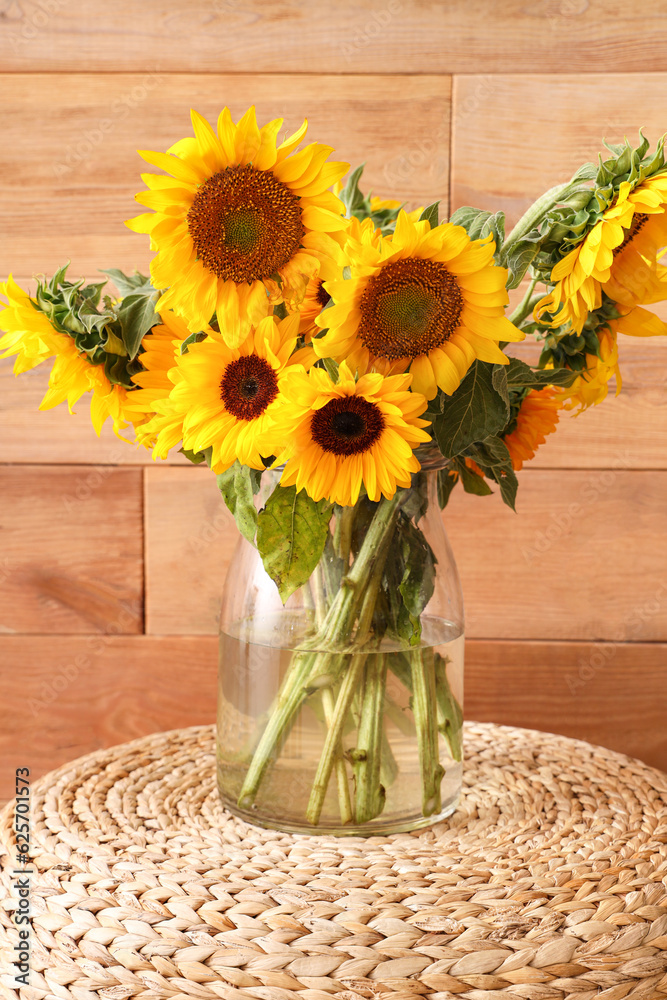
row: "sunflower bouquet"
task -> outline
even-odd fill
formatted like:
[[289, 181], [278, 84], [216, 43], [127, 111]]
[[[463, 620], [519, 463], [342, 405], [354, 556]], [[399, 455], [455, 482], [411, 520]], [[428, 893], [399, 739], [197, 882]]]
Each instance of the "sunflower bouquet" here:
[[[289, 823], [294, 829], [333, 828], [352, 830], [382, 829], [385, 817], [403, 830], [446, 814], [456, 803], [456, 789], [445, 778], [461, 774], [460, 620], [433, 612], [448, 553], [429, 535], [428, 522], [458, 486], [480, 496], [497, 491], [514, 508], [519, 470], [556, 427], [561, 410], [582, 411], [606, 398], [612, 377], [621, 391], [617, 336], [666, 334], [667, 326], [645, 306], [667, 298], [667, 269], [659, 262], [667, 245], [667, 172], [661, 139], [653, 153], [641, 133], [639, 145], [608, 146], [609, 157], [580, 168], [570, 181], [543, 194], [506, 236], [504, 216], [465, 206], [441, 222], [437, 203], [415, 210], [362, 192], [362, 168], [330, 160], [331, 146], [304, 143], [306, 125], [280, 141], [281, 118], [258, 128], [253, 107], [236, 124], [225, 107], [215, 128], [193, 110], [193, 133], [164, 152], [140, 152], [153, 169], [136, 200], [148, 210], [126, 223], [136, 233], [148, 234], [154, 255], [149, 276], [107, 270], [117, 294], [105, 292], [106, 282], [69, 281], [65, 266], [30, 295], [9, 278], [0, 288], [3, 356], [16, 355], [16, 374], [55, 358], [42, 410], [89, 395], [96, 433], [110, 419], [117, 434], [164, 459], [176, 447], [194, 464], [208, 464], [245, 541], [286, 615], [231, 597], [223, 619], [225, 669], [238, 681], [253, 647], [279, 651], [275, 688], [249, 723], [249, 695], [219, 722], [220, 786], [228, 805], [267, 826], [279, 821], [264, 808], [272, 781], [307, 731], [312, 761], [286, 797], [295, 801]], [[510, 354], [528, 334], [542, 346], [537, 366]], [[414, 748], [415, 769], [404, 769], [397, 734]], [[400, 786], [418, 802], [413, 811], [391, 798]], [[509, 291], [521, 287], [525, 293], [508, 316]], [[255, 672], [250, 687], [265, 684]]]

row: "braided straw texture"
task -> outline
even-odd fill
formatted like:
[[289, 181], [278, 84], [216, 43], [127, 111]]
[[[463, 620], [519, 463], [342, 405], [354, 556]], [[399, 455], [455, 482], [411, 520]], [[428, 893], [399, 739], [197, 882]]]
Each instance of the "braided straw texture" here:
[[[636, 761], [585, 743], [536, 732], [473, 723], [467, 726], [465, 783], [461, 809], [448, 821], [417, 833], [367, 839], [294, 836], [252, 827], [224, 812], [216, 797], [213, 730], [203, 727], [158, 734], [86, 756], [41, 779], [33, 788], [33, 920], [32, 986], [19, 991], [24, 1000], [109, 1000], [174, 998], [178, 1000], [358, 1000], [375, 997], [486, 1000], [612, 1000], [667, 997], [667, 776]], [[17, 902], [8, 889], [14, 856], [11, 805], [2, 816], [4, 903], [0, 904], [1, 974], [5, 996], [18, 997], [12, 966], [12, 914]]]

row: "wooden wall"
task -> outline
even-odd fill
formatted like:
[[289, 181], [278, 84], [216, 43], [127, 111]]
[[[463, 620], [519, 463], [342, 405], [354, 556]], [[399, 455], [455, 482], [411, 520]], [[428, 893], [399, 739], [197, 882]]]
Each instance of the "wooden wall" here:
[[[544, 189], [565, 179], [607, 139], [634, 138], [640, 125], [654, 141], [667, 128], [666, 13], [661, 0], [647, 0], [640, 9], [612, 0], [467, 0], [346, 0], [333, 6], [320, 0], [202, 0], [198, 3], [118, 0], [4, 0], [0, 5], [2, 140], [0, 144], [1, 278], [11, 271], [23, 283], [71, 258], [73, 274], [94, 278], [99, 267], [148, 268], [147, 240], [125, 230], [142, 167], [136, 148], [163, 149], [189, 130], [188, 107], [214, 117], [225, 102], [237, 117], [252, 102], [263, 120], [279, 115], [292, 127], [308, 116], [311, 138], [333, 144], [340, 159], [367, 162], [366, 179], [378, 194], [399, 197], [412, 206], [441, 198], [444, 210], [466, 204], [505, 210], [511, 224]], [[235, 534], [209, 474], [175, 459], [158, 465], [106, 431], [98, 442], [81, 404], [75, 417], [63, 410], [37, 413], [47, 374], [39, 371], [15, 380], [8, 361], [0, 362], [0, 721], [3, 794], [10, 795], [13, 768], [29, 764], [35, 775], [89, 750], [160, 729], [214, 719], [217, 606]], [[667, 768], [667, 342], [623, 340], [624, 393], [576, 420], [569, 417], [522, 475], [517, 516], [496, 500], [455, 495], [445, 518], [463, 579], [467, 608], [467, 716], [577, 735]]]

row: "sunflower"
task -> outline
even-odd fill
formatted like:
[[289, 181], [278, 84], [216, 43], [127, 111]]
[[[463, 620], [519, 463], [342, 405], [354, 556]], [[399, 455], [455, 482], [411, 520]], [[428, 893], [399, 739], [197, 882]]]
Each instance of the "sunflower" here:
[[393, 236], [365, 235], [365, 239], [348, 238], [345, 250], [352, 280], [327, 281], [325, 287], [336, 303], [315, 321], [329, 332], [312, 343], [318, 355], [348, 361], [351, 367], [364, 371], [370, 366], [390, 366], [413, 373], [413, 389], [432, 400], [439, 388], [451, 395], [475, 359], [507, 365], [508, 359], [498, 346], [499, 341], [519, 341], [525, 336], [504, 316], [507, 270], [493, 264], [495, 245], [490, 237], [472, 242], [463, 227], [446, 223], [431, 229], [428, 221], [413, 221], [401, 210]]
[[569, 321], [576, 332], [581, 333], [588, 314], [601, 306], [603, 293], [613, 301], [621, 315], [614, 331], [636, 336], [667, 334], [667, 325], [651, 312], [640, 307], [667, 299], [667, 268], [658, 263], [667, 246], [667, 175], [662, 174], [647, 179], [632, 190], [629, 182], [622, 182], [614, 203], [603, 215], [581, 242], [552, 268], [551, 279], [556, 287], [536, 305], [535, 315], [538, 320], [546, 313], [551, 314], [550, 325], [559, 326]]
[[275, 142], [283, 120], [275, 119], [259, 129], [252, 106], [236, 125], [225, 107], [218, 118], [217, 131], [195, 110], [191, 114], [195, 137], [181, 140], [166, 153], [140, 151], [145, 161], [171, 175], [142, 175], [149, 189], [137, 195], [137, 201], [154, 211], [127, 221], [133, 231], [150, 233], [152, 246], [158, 252], [151, 264], [152, 283], [158, 288], [169, 288], [161, 303], [186, 317], [194, 328], [205, 326], [216, 311], [225, 340], [234, 348], [248, 335], [249, 329], [270, 313], [273, 303], [283, 300], [296, 309], [311, 276], [335, 277], [341, 249], [332, 235], [345, 228], [342, 202], [327, 188], [348, 170], [348, 164], [325, 161], [333, 149], [315, 142], [294, 154], [305, 134], [307, 123], [277, 146]]
[[191, 334], [185, 322], [171, 310], [163, 310], [160, 302], [162, 324], [155, 326], [142, 340], [143, 352], [140, 357], [144, 370], [133, 376], [132, 380], [139, 388], [131, 394], [127, 411], [144, 416], [144, 420], [136, 427], [136, 443], [149, 447], [155, 447], [154, 457], [166, 458], [170, 449], [180, 442], [182, 435], [183, 415], [170, 407], [168, 397], [174, 386], [169, 376], [170, 371], [175, 368], [180, 357], [182, 343]]
[[542, 389], [529, 391], [522, 401], [513, 430], [504, 436], [504, 442], [510, 453], [513, 469], [517, 471], [522, 469], [524, 462], [533, 458], [539, 446], [545, 443], [546, 436], [556, 430], [562, 405], [562, 398], [553, 387], [549, 386]]
[[166, 422], [158, 432], [155, 454], [162, 457], [175, 441], [175, 434], [182, 428], [183, 447], [196, 453], [212, 448], [210, 466], [215, 473], [222, 473], [236, 461], [256, 469], [264, 469], [263, 456], [270, 457], [278, 448], [281, 440], [274, 431], [275, 416], [283, 404], [281, 389], [289, 366], [303, 362], [304, 352], [293, 354], [298, 332], [298, 314], [281, 321], [272, 316], [265, 317], [237, 348], [231, 348], [220, 334], [212, 330], [203, 341], [189, 345], [187, 353], [179, 356], [167, 375], [173, 386], [169, 396], [154, 404]]
[[315, 319], [330, 300], [330, 296], [324, 287], [323, 281], [319, 276], [309, 280], [304, 297], [299, 309], [300, 322], [299, 333], [308, 343], [319, 331]]
[[578, 412], [603, 401], [608, 393], [610, 380], [614, 377], [616, 386], [616, 396], [621, 392], [622, 380], [618, 360], [618, 348], [615, 332], [601, 328], [598, 332], [599, 346], [599, 354], [585, 354], [586, 368], [570, 388], [563, 390], [562, 396], [565, 408], [571, 410], [578, 406]]
[[10, 276], [7, 282], [0, 285], [0, 296], [7, 300], [0, 314], [0, 329], [7, 331], [0, 339], [1, 358], [16, 355], [14, 372], [18, 375], [51, 358], [55, 360], [49, 379], [49, 387], [39, 406], [39, 410], [48, 410], [67, 400], [70, 413], [74, 412], [73, 407], [85, 393], [91, 392], [90, 413], [93, 426], [98, 436], [106, 420], [110, 418], [117, 435], [135, 420], [127, 408], [128, 392], [124, 387], [111, 383], [105, 374], [103, 366], [92, 364], [84, 353], [79, 352], [74, 341], [70, 336], [55, 329], [48, 318]]
[[367, 373], [355, 381], [352, 371], [344, 362], [339, 368], [339, 381], [335, 384], [325, 371], [314, 368], [308, 373], [296, 368], [286, 377], [283, 392], [286, 399], [278, 424], [282, 439], [290, 442], [279, 458], [288, 460], [281, 479], [281, 485], [304, 489], [316, 501], [325, 497], [338, 504], [350, 506], [356, 503], [363, 483], [370, 499], [377, 502], [381, 495], [392, 498], [398, 486], [409, 487], [412, 474], [421, 467], [412, 450], [431, 438], [423, 429], [429, 422], [418, 418], [428, 405], [425, 396], [409, 390], [411, 375], [397, 375], [386, 378], [377, 373]]

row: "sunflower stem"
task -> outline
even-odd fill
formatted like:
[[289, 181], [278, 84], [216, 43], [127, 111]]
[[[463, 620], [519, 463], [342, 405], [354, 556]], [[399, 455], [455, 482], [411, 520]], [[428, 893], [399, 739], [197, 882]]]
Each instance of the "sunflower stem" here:
[[524, 297], [508, 318], [514, 325], [518, 327], [532, 310], [533, 305], [532, 298], [535, 287], [539, 279], [535, 276], [531, 281]]
[[564, 200], [568, 195], [582, 185], [570, 182], [555, 186], [546, 192], [532, 204], [518, 221], [505, 241], [499, 255], [499, 263], [506, 266], [510, 248], [527, 235], [542, 222], [548, 211]]
[[439, 759], [435, 667], [432, 651], [419, 649], [412, 654], [411, 663], [413, 693], [412, 698], [412, 708], [417, 730], [421, 774], [422, 778], [422, 812], [425, 817], [436, 814], [441, 811], [441, 783], [444, 776], [444, 770]]
[[458, 762], [462, 761], [462, 731], [463, 715], [461, 707], [451, 689], [447, 675], [447, 667], [451, 660], [436, 653], [434, 657], [437, 713], [437, 724], [439, 732], [443, 735], [448, 745], [452, 759]]
[[[295, 722], [299, 709], [310, 694], [333, 684], [344, 667], [352, 643], [360, 645], [367, 640], [371, 625], [384, 564], [400, 506], [405, 499], [398, 490], [392, 499], [383, 499], [379, 502], [372, 521], [354, 563], [346, 575], [317, 632], [307, 643], [311, 648], [298, 651], [293, 656], [279, 693], [276, 705], [260, 738], [249, 766], [238, 800], [239, 807], [245, 809], [252, 806], [269, 764], [276, 759]], [[330, 743], [328, 734], [326, 746], [329, 754], [327, 785], [335, 758], [335, 740]], [[359, 608], [359, 622], [354, 640], [351, 634]], [[317, 595], [309, 593], [318, 616]], [[321, 793], [322, 803], [326, 792], [326, 785]], [[341, 731], [345, 720], [344, 716], [340, 721]]]
[[380, 780], [382, 755], [383, 711], [387, 665], [386, 655], [377, 653], [368, 664], [364, 674], [357, 745], [351, 754], [355, 776], [356, 793], [355, 812], [357, 824], [368, 822], [381, 813], [384, 807], [386, 792]]
[[[340, 816], [343, 825], [352, 822], [353, 817], [348, 777], [342, 742], [342, 728], [333, 751]], [[326, 722], [330, 732], [335, 722], [335, 701], [332, 689], [328, 687], [322, 691], [322, 701]]]
[[[308, 822], [312, 825], [318, 824], [333, 768], [336, 762], [336, 748], [341, 742], [342, 735], [363, 670], [368, 652], [359, 651], [352, 659], [345, 676], [321, 754], [306, 814]], [[397, 510], [395, 505], [390, 512], [383, 535], [379, 535], [379, 543], [373, 555], [372, 568], [364, 593], [362, 604], [359, 614], [355, 645], [362, 650], [369, 637], [387, 555], [393, 535], [393, 527]], [[364, 734], [363, 738], [368, 742], [374, 732], [373, 726], [382, 728], [384, 692], [384, 681], [381, 700], [373, 707], [364, 708], [365, 702], [363, 698], [358, 740]], [[376, 797], [372, 801], [380, 807], [373, 813], [368, 788], [362, 787], [362, 814], [370, 819], [380, 811], [385, 801]], [[377, 758], [377, 772], [379, 776], [380, 746], [373, 736], [371, 749], [373, 753], [373, 763]], [[359, 798], [360, 781], [357, 775], [357, 795], [356, 818], [360, 823]], [[368, 778], [364, 775], [363, 784], [369, 786], [376, 776], [374, 770]], [[368, 535], [354, 565], [355, 569], [367, 542]], [[384, 672], [386, 676], [386, 662]]]
[[337, 758], [338, 749], [342, 744], [342, 734], [357, 687], [360, 681], [367, 653], [357, 653], [352, 659], [343, 680], [330, 721], [324, 745], [312, 787], [306, 814], [306, 821], [314, 827], [318, 824], [334, 764]]
[[271, 713], [253, 756], [237, 801], [240, 808], [247, 809], [252, 806], [269, 763], [276, 758], [290, 731], [298, 710], [309, 693], [307, 683], [313, 672], [313, 665], [323, 658], [316, 652], [299, 652], [294, 655], [280, 689], [275, 707]]

